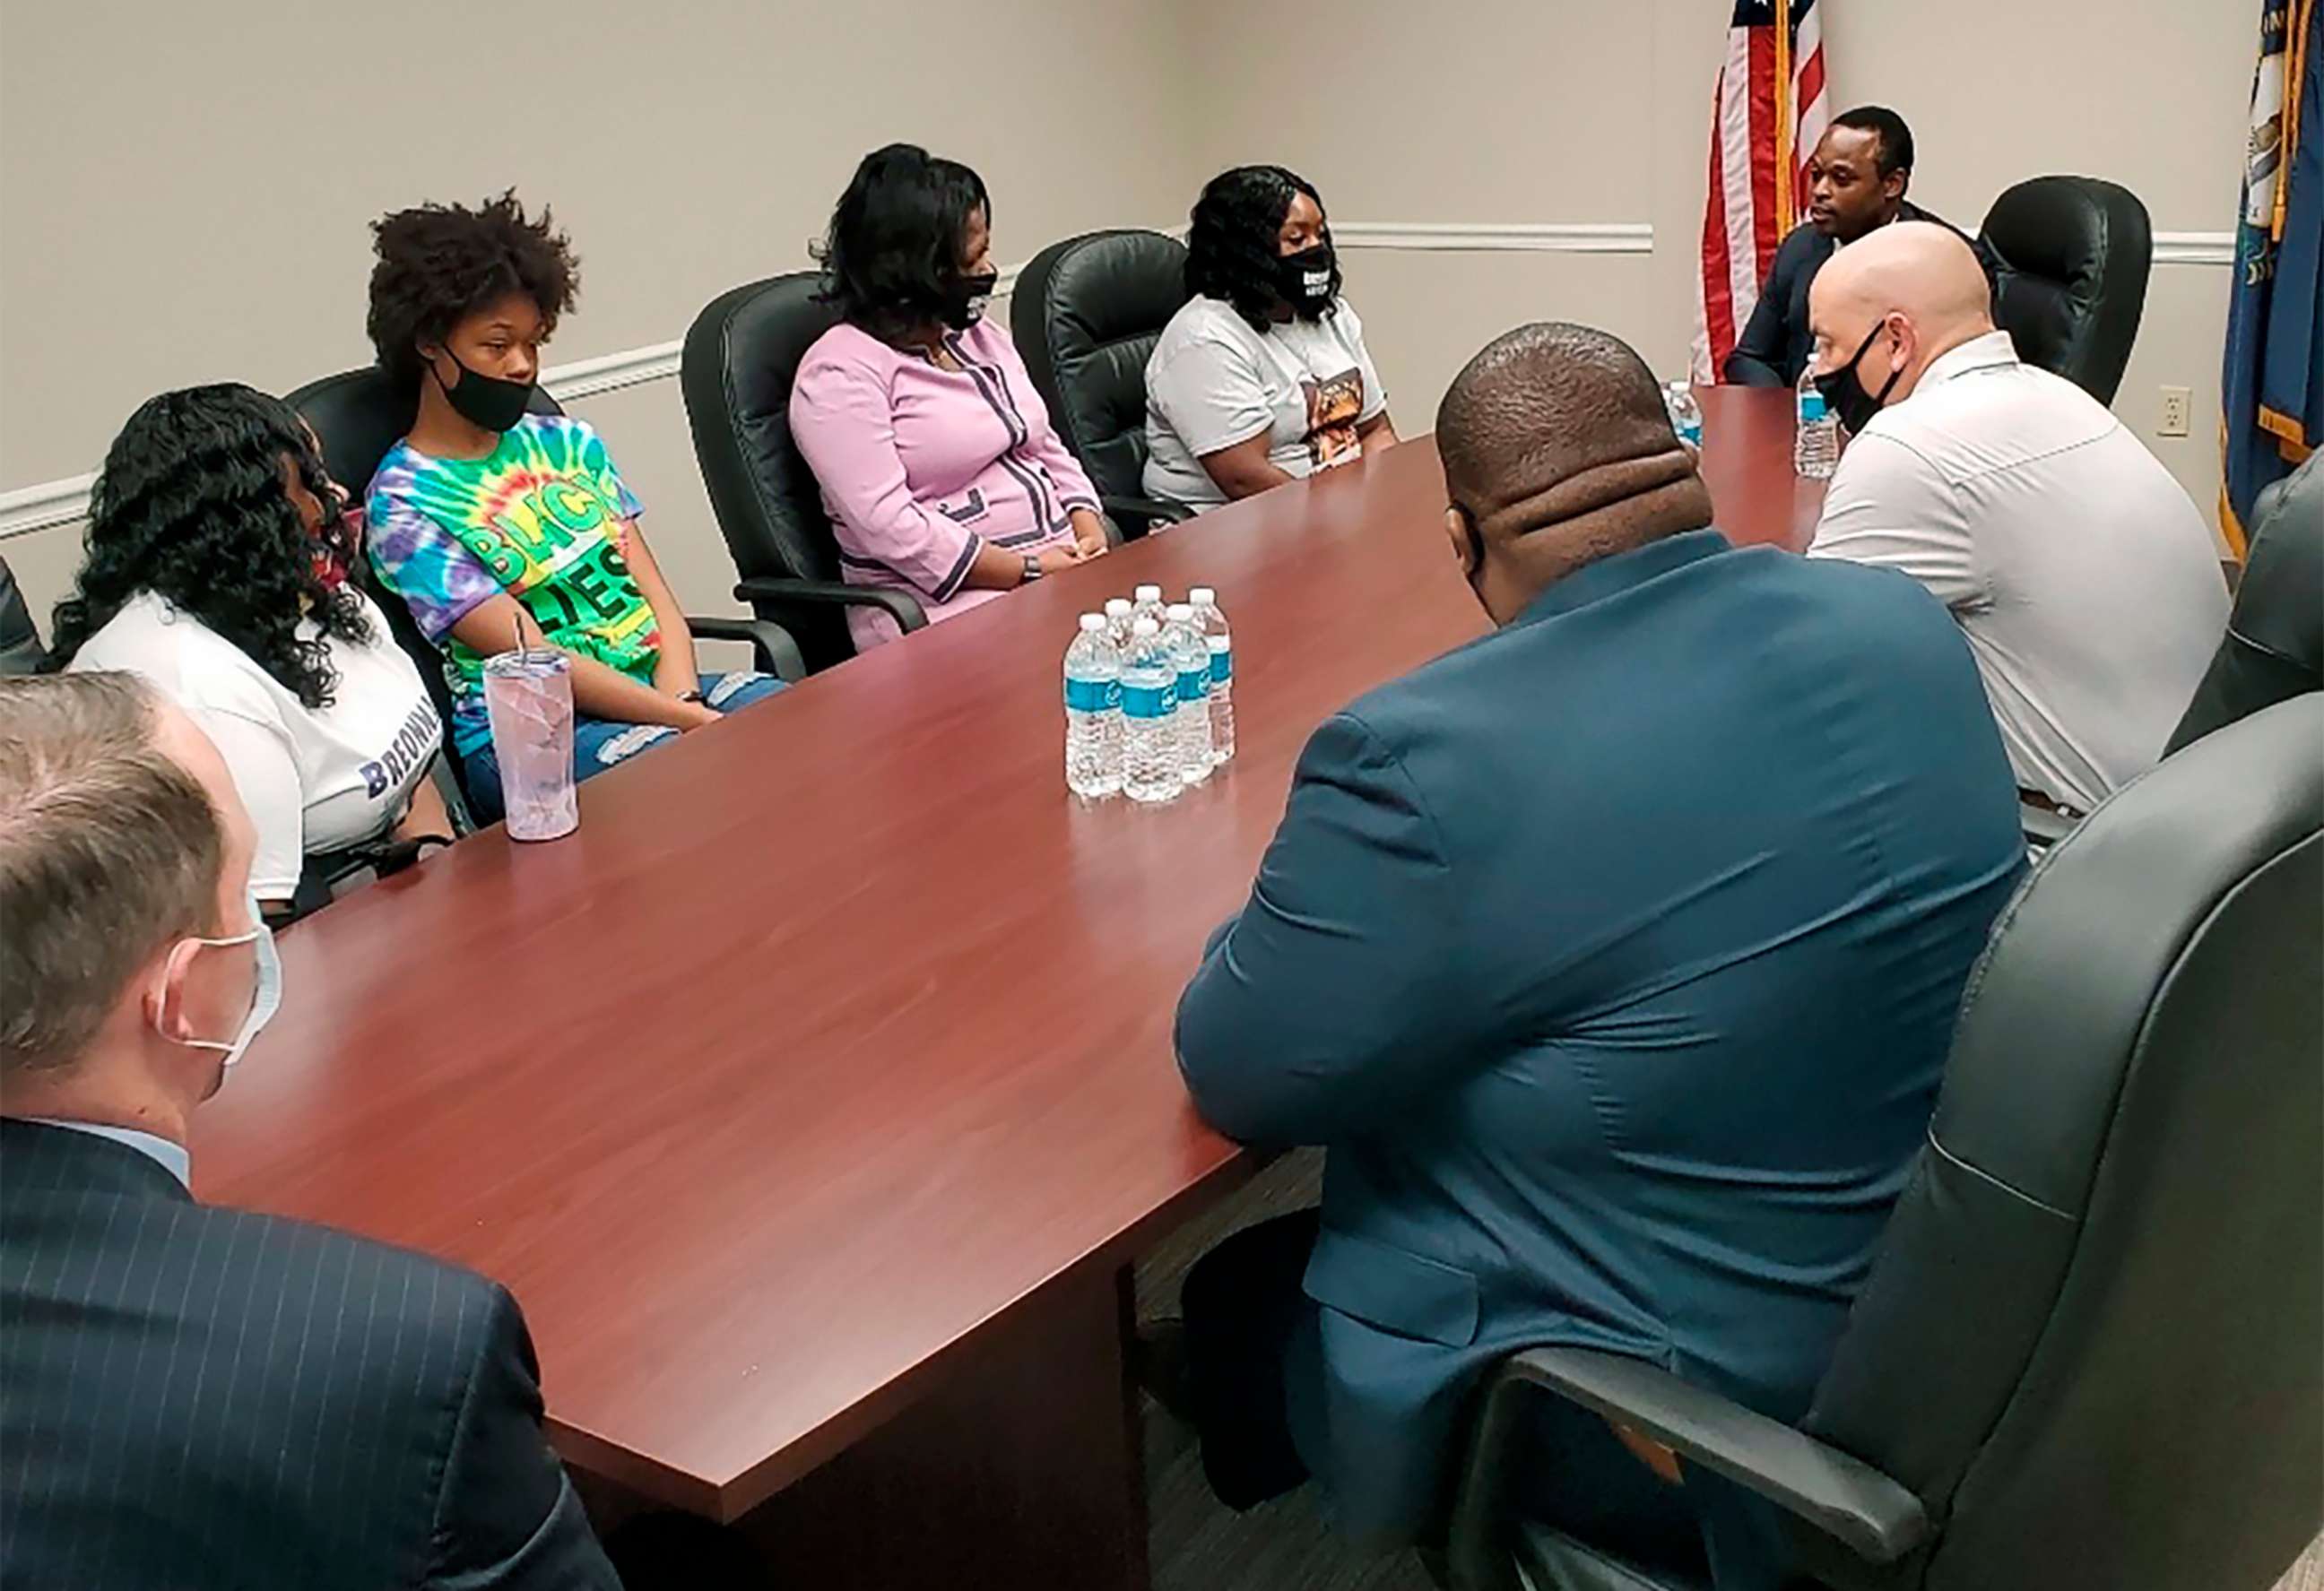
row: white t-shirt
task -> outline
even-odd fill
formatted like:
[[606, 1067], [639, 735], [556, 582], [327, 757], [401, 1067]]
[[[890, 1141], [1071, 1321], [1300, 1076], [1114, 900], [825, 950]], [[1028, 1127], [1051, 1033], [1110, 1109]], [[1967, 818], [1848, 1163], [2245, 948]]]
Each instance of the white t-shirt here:
[[[153, 593], [138, 594], [78, 649], [71, 669], [136, 672], [189, 713], [217, 746], [256, 829], [251, 888], [263, 901], [290, 898], [306, 854], [332, 851], [380, 836], [402, 818], [410, 793], [442, 749], [442, 726], [416, 667], [396, 644], [377, 605], [356, 593], [374, 638], [362, 645], [326, 637], [329, 659], [338, 676], [331, 705], [310, 710], [238, 648]], [[321, 633], [310, 620], [302, 626], [302, 639]]]
[[1344, 299], [1335, 301], [1334, 311], [1313, 322], [1293, 319], [1257, 332], [1225, 301], [1198, 296], [1181, 308], [1165, 329], [1146, 367], [1148, 457], [1142, 480], [1147, 494], [1200, 508], [1223, 503], [1226, 496], [1200, 464], [1201, 457], [1268, 434], [1270, 463], [1296, 478], [1360, 458], [1357, 428], [1382, 412], [1388, 401], [1365, 345], [1360, 318]]
[[2223, 636], [2229, 605], [2213, 538], [2185, 491], [2107, 409], [2071, 382], [2019, 361], [2006, 332], [1996, 330], [1933, 360], [1907, 400], [1884, 409], [1849, 445], [1832, 480], [1809, 555], [1895, 567], [1920, 581], [1951, 609], [1971, 647], [2019, 784], [2084, 812], [2156, 762]]

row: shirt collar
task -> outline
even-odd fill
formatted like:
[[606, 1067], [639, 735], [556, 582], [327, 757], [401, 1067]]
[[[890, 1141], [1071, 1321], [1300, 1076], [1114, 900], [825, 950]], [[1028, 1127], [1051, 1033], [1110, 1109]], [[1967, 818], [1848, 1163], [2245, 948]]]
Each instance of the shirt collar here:
[[161, 1165], [190, 1191], [189, 1154], [184, 1146], [153, 1134], [112, 1125], [64, 1119], [27, 1117], [35, 1123], [109, 1139], [141, 1152]]
[[1976, 371], [2019, 363], [2009, 332], [1997, 329], [1973, 338], [1951, 349], [1930, 363], [1916, 384], [1915, 392]]
[[1625, 552], [1590, 563], [1560, 579], [1539, 594], [1515, 622], [1527, 624], [1571, 612], [1617, 594], [1703, 558], [1731, 549], [1720, 531], [1709, 528], [1668, 536]]

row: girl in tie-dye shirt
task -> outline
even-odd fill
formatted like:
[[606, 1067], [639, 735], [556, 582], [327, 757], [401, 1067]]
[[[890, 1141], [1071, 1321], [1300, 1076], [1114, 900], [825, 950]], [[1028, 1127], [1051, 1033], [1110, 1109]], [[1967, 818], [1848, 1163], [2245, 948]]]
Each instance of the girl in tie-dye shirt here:
[[530, 219], [511, 193], [476, 207], [430, 206], [391, 215], [377, 224], [369, 329], [383, 369], [418, 389], [413, 428], [383, 458], [367, 495], [371, 557], [383, 583], [407, 603], [422, 632], [442, 650], [454, 704], [452, 731], [473, 802], [487, 818], [500, 815], [500, 782], [480, 685], [484, 658], [514, 647], [519, 634], [570, 654], [576, 711], [576, 777], [583, 778], [782, 688], [770, 676], [698, 673], [690, 632], [637, 524], [642, 511], [592, 427], [564, 413], [536, 413], [539, 353], [576, 292], [576, 263], [546, 210]]

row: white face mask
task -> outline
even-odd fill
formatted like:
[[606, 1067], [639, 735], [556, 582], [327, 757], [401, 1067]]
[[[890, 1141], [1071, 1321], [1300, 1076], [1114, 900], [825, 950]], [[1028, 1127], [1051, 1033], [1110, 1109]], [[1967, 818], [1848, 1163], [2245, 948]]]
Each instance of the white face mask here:
[[281, 969], [272, 930], [266, 925], [254, 897], [250, 900], [251, 917], [256, 926], [244, 934], [219, 938], [188, 937], [171, 949], [172, 961], [182, 946], [191, 945], [200, 949], [222, 949], [250, 943], [254, 945], [256, 973], [252, 1007], [232, 1041], [164, 1036], [188, 1047], [223, 1052], [225, 1067], [232, 1068], [277, 1011], [281, 998]]

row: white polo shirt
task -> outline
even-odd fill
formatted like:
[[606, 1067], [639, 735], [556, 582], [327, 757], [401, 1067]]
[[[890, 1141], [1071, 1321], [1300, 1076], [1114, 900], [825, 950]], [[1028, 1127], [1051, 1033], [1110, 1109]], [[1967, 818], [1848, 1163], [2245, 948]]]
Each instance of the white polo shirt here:
[[2222, 636], [2229, 607], [2214, 539], [2185, 491], [2108, 409], [2071, 382], [2018, 361], [2006, 331], [1993, 331], [1932, 361], [1908, 400], [1885, 408], [1849, 445], [1835, 474], [1809, 555], [1895, 567], [1916, 578], [1950, 608], [1971, 646], [2020, 786], [2085, 812], [2157, 761]]

